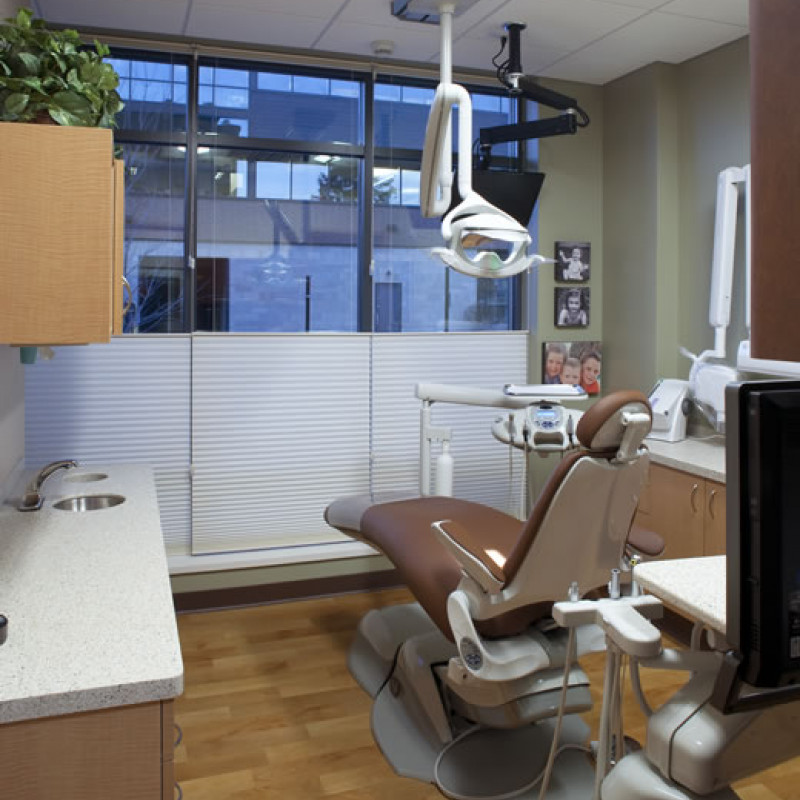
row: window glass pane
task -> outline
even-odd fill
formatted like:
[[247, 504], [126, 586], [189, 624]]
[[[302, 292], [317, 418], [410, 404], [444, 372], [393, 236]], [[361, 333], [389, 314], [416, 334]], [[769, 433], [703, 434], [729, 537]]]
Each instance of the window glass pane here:
[[[398, 80], [375, 84], [375, 143], [377, 147], [422, 149], [429, 111], [434, 94], [434, 88], [398, 85]], [[515, 107], [508, 96], [492, 94], [469, 88], [473, 111], [472, 119], [473, 139], [477, 139], [481, 128], [510, 124], [516, 121]], [[513, 157], [516, 153], [516, 145], [511, 143], [492, 146], [492, 155]], [[457, 142], [458, 128], [457, 112], [453, 112], [453, 143]]]
[[257, 76], [257, 89], [262, 90], [280, 91], [289, 92], [292, 90], [292, 79], [290, 75], [264, 72], [259, 72]]
[[401, 173], [399, 169], [382, 167], [376, 167], [373, 171], [373, 190], [374, 202], [377, 204], [395, 204], [399, 202], [401, 189]]
[[[473, 139], [478, 139], [481, 128], [488, 128], [496, 126], [512, 124], [517, 121], [514, 104], [512, 104], [508, 96], [486, 94], [470, 90], [473, 109]], [[492, 146], [492, 156], [499, 156], [515, 157], [517, 150], [516, 143], [505, 143]], [[456, 122], [454, 128], [456, 132], [458, 127]]]
[[187, 71], [185, 65], [176, 64], [177, 56], [165, 56], [163, 61], [152, 61], [116, 55], [108, 60], [123, 78], [118, 90], [126, 105], [116, 118], [118, 129], [153, 132], [185, 132], [187, 128]]
[[430, 88], [423, 88], [411, 86], [403, 87], [402, 100], [405, 103], [413, 103], [427, 105], [429, 106], [432, 103], [434, 95], [434, 89]]
[[388, 83], [376, 83], [374, 108], [375, 142], [376, 147], [386, 147], [422, 149], [429, 110], [429, 104], [405, 101], [404, 93], [410, 88]]
[[[325, 142], [363, 143], [362, 107], [363, 85], [362, 81], [337, 79], [334, 88], [329, 78], [284, 72], [262, 71], [255, 69], [212, 69], [215, 60], [207, 59], [201, 70], [199, 121], [201, 132], [219, 132], [218, 127], [234, 107], [238, 112], [236, 116], [246, 120], [247, 126], [240, 126], [239, 136]], [[203, 89], [203, 84], [214, 86], [213, 96]]]
[[198, 161], [197, 326], [199, 330], [285, 332], [312, 330], [353, 331], [357, 329], [358, 201], [357, 193], [359, 161], [326, 156], [323, 164], [313, 156], [213, 148]]
[[246, 90], [226, 87], [217, 87], [214, 92], [214, 102], [217, 107], [224, 108], [247, 109], [249, 105], [249, 96]]
[[291, 199], [291, 163], [285, 162], [257, 161], [256, 166], [256, 196], [260, 198]]
[[404, 205], [419, 206], [420, 202], [420, 174], [419, 170], [402, 169], [401, 172], [401, 203]]
[[183, 306], [185, 273], [184, 269], [185, 207], [185, 149], [124, 144], [122, 149], [125, 169], [125, 206], [124, 273], [132, 288], [134, 301], [124, 319], [124, 332], [129, 333], [166, 333], [183, 331]]
[[305, 76], [294, 76], [294, 91], [298, 93], [315, 94], [325, 95], [330, 94], [330, 85], [327, 79]]
[[513, 278], [478, 280], [447, 268], [439, 258], [430, 254], [433, 248], [442, 246], [441, 219], [422, 218], [419, 209], [419, 168], [404, 164], [396, 166], [388, 164], [375, 169], [375, 182], [380, 181], [380, 176], [391, 177], [401, 201], [379, 202], [377, 195], [373, 216], [374, 244], [373, 326], [376, 331], [451, 331], [506, 330], [512, 327], [513, 295]]

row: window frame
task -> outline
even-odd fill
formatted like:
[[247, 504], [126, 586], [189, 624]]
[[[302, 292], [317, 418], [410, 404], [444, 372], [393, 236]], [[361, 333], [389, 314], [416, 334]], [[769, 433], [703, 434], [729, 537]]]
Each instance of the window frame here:
[[[230, 150], [265, 151], [314, 155], [336, 155], [360, 160], [358, 223], [356, 236], [358, 281], [355, 331], [373, 333], [374, 262], [373, 217], [373, 177], [376, 166], [387, 163], [413, 168], [421, 163], [422, 149], [375, 147], [375, 91], [377, 83], [388, 83], [403, 87], [435, 89], [438, 81], [435, 77], [409, 76], [387, 70], [378, 72], [367, 65], [350, 69], [304, 64], [289, 60], [265, 60], [257, 54], [218, 55], [212, 50], [187, 52], [180, 49], [140, 49], [129, 44], [117, 46], [112, 43], [111, 58], [158, 62], [169, 59], [173, 66], [187, 66], [186, 132], [144, 131], [128, 128], [115, 129], [115, 141], [120, 144], [176, 146], [186, 147], [185, 171], [184, 282], [182, 329], [172, 333], [193, 333], [197, 328], [195, 269], [198, 247], [197, 232], [197, 152], [199, 147]], [[279, 139], [200, 132], [198, 122], [200, 69], [211, 65], [216, 68], [245, 70], [361, 83], [362, 88], [361, 131], [363, 143], [350, 143]], [[511, 285], [510, 330], [522, 330], [524, 297], [528, 278], [515, 275]], [[516, 156], [493, 156], [492, 165], [508, 170], [531, 169], [525, 141], [518, 143]], [[470, 92], [508, 97], [503, 87], [467, 81], [462, 83]], [[512, 97], [510, 101], [517, 121], [525, 121], [526, 102]]]

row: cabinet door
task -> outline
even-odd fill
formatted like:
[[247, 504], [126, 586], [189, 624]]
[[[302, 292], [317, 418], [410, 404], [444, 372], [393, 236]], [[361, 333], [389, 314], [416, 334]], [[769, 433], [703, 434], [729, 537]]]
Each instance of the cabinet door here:
[[8, 344], [76, 344], [108, 341], [111, 330], [112, 283], [113, 145], [111, 130], [0, 122], [0, 230], [3, 234], [0, 256], [0, 342]]
[[[4, 772], [0, 785], [0, 795], [6, 800], [40, 800], [45, 797], [69, 800], [161, 800], [165, 790], [162, 732], [162, 705], [157, 702], [0, 725], [0, 747], [4, 760]], [[173, 797], [170, 784], [166, 797]]]
[[708, 480], [705, 487], [705, 518], [704, 541], [704, 555], [724, 555], [726, 551], [726, 487], [722, 484]]
[[658, 465], [651, 464], [648, 504], [650, 513], [641, 518], [640, 524], [647, 525], [664, 538], [665, 550], [662, 557], [668, 559], [702, 556], [704, 552], [704, 515], [705, 483], [702, 478]]

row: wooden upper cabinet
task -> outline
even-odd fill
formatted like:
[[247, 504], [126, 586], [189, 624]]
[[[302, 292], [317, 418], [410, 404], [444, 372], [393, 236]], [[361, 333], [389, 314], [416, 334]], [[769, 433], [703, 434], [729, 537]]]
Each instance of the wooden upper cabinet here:
[[105, 129], [12, 123], [0, 123], [0, 326], [0, 343], [19, 345], [54, 344], [79, 344], [108, 341], [112, 332], [121, 332], [122, 296], [122, 169], [114, 164], [112, 131]]

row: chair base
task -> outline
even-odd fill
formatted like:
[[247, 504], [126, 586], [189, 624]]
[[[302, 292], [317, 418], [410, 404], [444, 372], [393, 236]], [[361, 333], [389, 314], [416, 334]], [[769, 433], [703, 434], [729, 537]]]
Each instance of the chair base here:
[[[417, 603], [370, 611], [361, 622], [348, 658], [349, 669], [362, 688], [374, 698], [371, 722], [373, 735], [385, 758], [399, 775], [435, 784], [447, 797], [483, 800], [518, 792], [520, 798], [538, 798], [539, 786], [535, 781], [545, 767], [553, 737], [555, 722], [553, 718], [511, 729], [482, 728], [444, 709], [439, 683], [429, 665], [446, 663], [458, 653], [453, 644], [444, 638]], [[548, 800], [591, 799], [595, 768], [586, 754], [577, 749], [568, 749], [557, 758], [548, 793]], [[588, 726], [576, 715], [565, 716], [559, 745], [585, 746], [589, 733]]]

